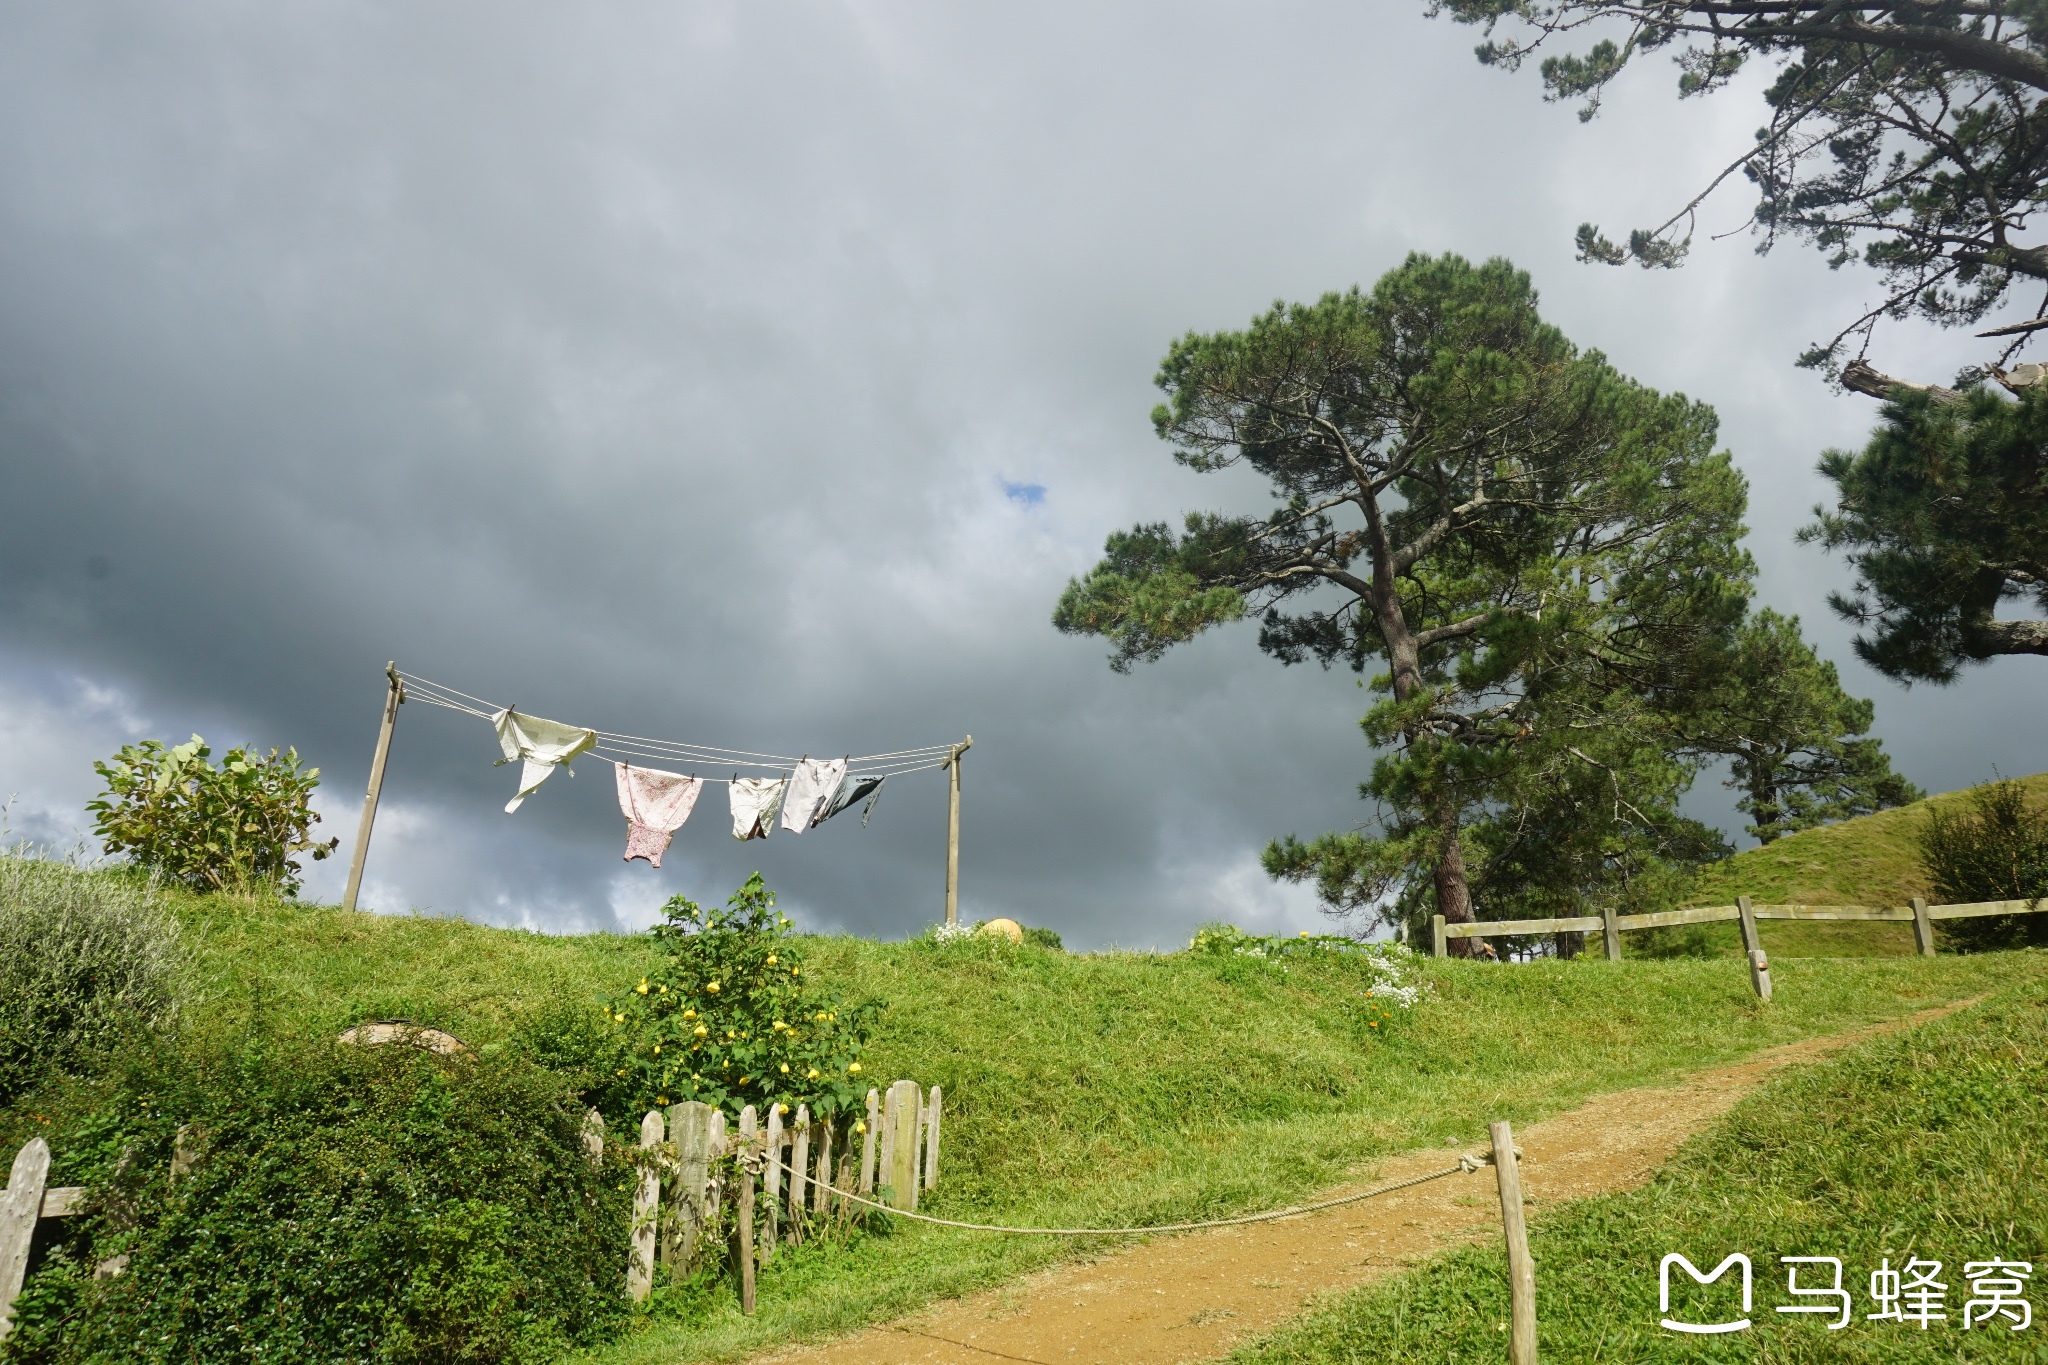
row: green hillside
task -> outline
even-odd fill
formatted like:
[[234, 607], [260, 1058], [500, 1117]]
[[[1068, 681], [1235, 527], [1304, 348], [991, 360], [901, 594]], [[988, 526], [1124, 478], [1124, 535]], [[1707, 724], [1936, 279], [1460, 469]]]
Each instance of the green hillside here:
[[[933, 1210], [943, 1216], [1115, 1226], [1267, 1207], [1336, 1181], [1381, 1153], [1479, 1138], [1488, 1119], [1528, 1122], [1606, 1090], [1657, 1082], [1766, 1047], [1980, 994], [2016, 979], [2048, 979], [2048, 954], [1996, 954], [1925, 961], [1788, 961], [1777, 970], [1777, 1001], [1761, 1006], [1742, 973], [1721, 960], [1541, 962], [1507, 967], [1397, 955], [1398, 971], [1425, 992], [1413, 1010], [1386, 1010], [1373, 964], [1359, 955], [1315, 952], [1279, 961], [1227, 952], [1069, 954], [981, 939], [950, 945], [816, 937], [805, 942], [816, 975], [891, 1003], [869, 1058], [871, 1076], [945, 1087], [948, 1140]], [[488, 1054], [638, 978], [649, 959], [646, 939], [615, 936], [552, 937], [429, 918], [353, 914], [326, 907], [212, 897], [178, 902], [202, 980], [197, 1027], [232, 1031], [258, 1019], [268, 1028], [316, 1035], [370, 1018], [404, 1016], [447, 1029]], [[719, 1359], [888, 1317], [1094, 1247], [898, 1226], [781, 1256], [762, 1278], [760, 1315], [744, 1320], [722, 1287], [668, 1292], [607, 1361]], [[0, 1113], [0, 1144], [43, 1130], [57, 1137], [58, 1180], [67, 1161], [62, 1110], [43, 1103], [37, 1113]]]
[[[2048, 1075], [2034, 1059], [2048, 1042], [2048, 992], [2032, 981], [1936, 1022], [1868, 1042], [1833, 1060], [1786, 1074], [1687, 1145], [1646, 1189], [1534, 1210], [1530, 1246], [1537, 1268], [1540, 1358], [1556, 1361], [1862, 1363], [2039, 1362], [2039, 1330], [2013, 1331], [2015, 1312], [1963, 1334], [1967, 1261], [2003, 1257], [2036, 1263], [2048, 1233], [2048, 1186], [2026, 1174], [2048, 1143]], [[1504, 1254], [1497, 1238], [1421, 1265], [1394, 1280], [1337, 1297], [1230, 1358], [1234, 1365], [1329, 1365], [1361, 1361], [1476, 1362], [1504, 1359], [1501, 1328], [1510, 1313]], [[1704, 1266], [1737, 1249], [1756, 1259], [1754, 1327], [1713, 1346], [1657, 1326], [1666, 1312], [1696, 1322], [1723, 1319], [1727, 1301], [1676, 1283], [1669, 1311], [1660, 1306], [1658, 1265], [1667, 1252], [1688, 1254]], [[1886, 1259], [1902, 1265], [1910, 1255], [1944, 1259], [1950, 1268], [1946, 1320], [1927, 1325], [1869, 1319], [1868, 1273]], [[1780, 1254], [1840, 1257], [1855, 1304], [1849, 1323], [1777, 1311], [1791, 1300]]]
[[[1831, 904], [1900, 907], [1916, 896], [1933, 896], [1919, 863], [1915, 833], [1924, 823], [1931, 808], [1951, 806], [1965, 799], [1965, 791], [1937, 795], [1918, 803], [1791, 835], [1709, 866], [1698, 876], [1684, 903], [1701, 906], [1727, 905], [1743, 894], [1760, 903]], [[1910, 924], [1827, 924], [1766, 922], [1759, 927], [1766, 949], [1779, 956], [1828, 955], [1906, 956], [1914, 952]], [[1718, 952], [1739, 952], [1739, 933], [1732, 925], [1705, 926], [1698, 940]], [[2020, 779], [2033, 802], [2048, 806], [2048, 773]]]

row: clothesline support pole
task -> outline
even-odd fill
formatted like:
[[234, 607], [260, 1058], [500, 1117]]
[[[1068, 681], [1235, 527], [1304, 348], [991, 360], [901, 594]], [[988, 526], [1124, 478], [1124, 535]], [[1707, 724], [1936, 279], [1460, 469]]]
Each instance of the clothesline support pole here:
[[958, 866], [960, 811], [960, 776], [961, 758], [972, 745], [972, 738], [969, 734], [963, 741], [952, 748], [944, 765], [949, 775], [949, 822], [945, 906], [945, 922], [950, 926], [958, 923]]
[[342, 904], [344, 909], [351, 911], [356, 909], [364, 867], [385, 771], [398, 708], [405, 699], [403, 686], [395, 666], [395, 660], [387, 663], [386, 673], [388, 685], [366, 796], [353, 852], [350, 871]]

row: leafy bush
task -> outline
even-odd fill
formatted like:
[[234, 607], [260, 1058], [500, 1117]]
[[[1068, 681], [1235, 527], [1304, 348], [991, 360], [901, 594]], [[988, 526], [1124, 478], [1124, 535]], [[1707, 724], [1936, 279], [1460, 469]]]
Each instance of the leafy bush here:
[[84, 871], [17, 852], [0, 856], [0, 1106], [7, 1106], [49, 1072], [70, 1067], [88, 1052], [112, 1043], [128, 1028], [162, 1029], [176, 1018], [183, 960], [176, 922], [161, 908], [150, 885], [138, 877]]
[[[295, 1045], [258, 1035], [199, 1059], [140, 1054], [93, 1116], [51, 1132], [63, 1179], [91, 1185], [93, 1203], [65, 1249], [31, 1279], [22, 1329], [8, 1344], [8, 1359], [58, 1365], [89, 1361], [444, 1362], [544, 1362], [607, 1335], [629, 1310], [624, 1288], [632, 1174], [621, 1147], [593, 1162], [579, 1143], [583, 1110], [568, 1084], [513, 1056], [437, 1055], [402, 1044], [360, 1049], [326, 1041]], [[172, 1151], [185, 1124], [196, 1159], [188, 1174], [171, 1173]], [[96, 1282], [87, 1267], [118, 1252], [131, 1256], [123, 1275]]]
[[1056, 931], [1046, 927], [1036, 926], [1023, 927], [1023, 942], [1055, 952], [1064, 951], [1062, 938]]
[[[1940, 902], [1966, 903], [2008, 900], [2034, 900], [2048, 893], [2048, 812], [2030, 810], [2022, 784], [2005, 779], [1972, 788], [1962, 809], [1933, 808], [1918, 835], [1922, 863]], [[2048, 924], [2039, 913], [1936, 922], [1943, 944], [1959, 951], [1977, 951], [2048, 943]]]
[[309, 797], [318, 784], [319, 769], [301, 769], [295, 750], [230, 749], [217, 769], [207, 761], [211, 750], [196, 734], [188, 742], [169, 749], [156, 739], [125, 747], [110, 761], [93, 765], [108, 785], [101, 798], [89, 803], [105, 853], [123, 853], [171, 881], [197, 891], [272, 889], [293, 896], [300, 886], [297, 853], [324, 860], [338, 845], [338, 838], [319, 843], [308, 836], [320, 816], [311, 809]]
[[735, 1114], [746, 1105], [809, 1105], [813, 1114], [827, 1117], [859, 1110], [867, 1087], [861, 1059], [882, 1006], [879, 1002], [849, 1003], [804, 977], [803, 957], [788, 919], [774, 912], [774, 897], [755, 872], [721, 910], [706, 911], [679, 895], [663, 906], [665, 921], [650, 932], [665, 961], [631, 990], [605, 1006], [621, 1037], [622, 1053], [614, 1070], [638, 1107], [697, 1099]]

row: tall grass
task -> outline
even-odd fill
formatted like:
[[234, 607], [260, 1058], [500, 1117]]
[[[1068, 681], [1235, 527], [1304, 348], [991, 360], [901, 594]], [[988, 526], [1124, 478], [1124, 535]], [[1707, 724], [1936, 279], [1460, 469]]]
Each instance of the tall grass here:
[[125, 1029], [166, 1029], [177, 1016], [184, 959], [177, 922], [147, 879], [120, 873], [90, 872], [16, 848], [0, 854], [0, 1105], [9, 1104], [50, 1073], [74, 1066], [85, 1054], [111, 1044]]

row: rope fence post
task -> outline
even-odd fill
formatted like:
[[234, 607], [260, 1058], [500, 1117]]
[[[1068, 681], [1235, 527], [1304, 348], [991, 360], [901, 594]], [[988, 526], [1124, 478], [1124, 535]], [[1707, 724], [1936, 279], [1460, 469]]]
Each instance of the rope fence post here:
[[385, 772], [398, 708], [406, 698], [394, 661], [388, 661], [386, 671], [388, 686], [365, 801], [360, 821], [342, 905], [343, 910], [356, 910], [364, 867]]
[[1517, 1159], [1510, 1123], [1503, 1121], [1489, 1125], [1504, 1226], [1511, 1292], [1510, 1365], [1533, 1365], [1536, 1360], [1537, 1323], [1533, 1261], [1529, 1250]]
[[949, 774], [949, 813], [945, 908], [945, 923], [951, 926], [958, 923], [958, 866], [960, 818], [961, 758], [972, 745], [972, 736], [968, 736], [952, 748], [943, 766]]

